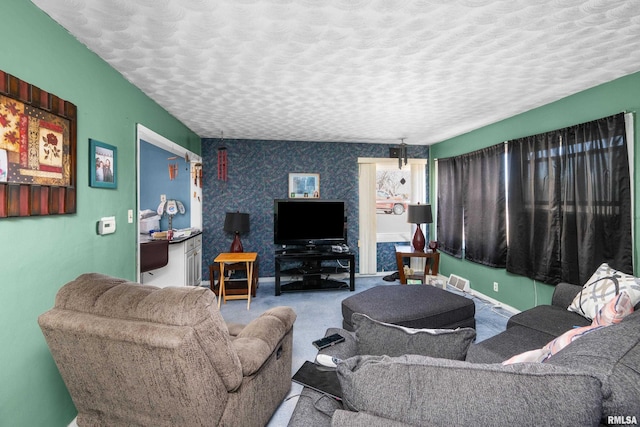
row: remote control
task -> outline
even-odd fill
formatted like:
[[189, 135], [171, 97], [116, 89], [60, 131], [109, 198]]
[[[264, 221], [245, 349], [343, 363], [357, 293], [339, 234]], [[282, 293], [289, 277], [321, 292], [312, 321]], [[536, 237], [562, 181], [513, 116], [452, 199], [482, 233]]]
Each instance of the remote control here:
[[338, 363], [342, 360], [325, 354], [318, 354], [316, 358], [316, 364], [327, 367], [332, 368], [336, 368]]
[[336, 333], [336, 334], [331, 335], [321, 339], [317, 340], [312, 343], [318, 350], [321, 350], [328, 347], [336, 344], [345, 340], [345, 338], [340, 335]]

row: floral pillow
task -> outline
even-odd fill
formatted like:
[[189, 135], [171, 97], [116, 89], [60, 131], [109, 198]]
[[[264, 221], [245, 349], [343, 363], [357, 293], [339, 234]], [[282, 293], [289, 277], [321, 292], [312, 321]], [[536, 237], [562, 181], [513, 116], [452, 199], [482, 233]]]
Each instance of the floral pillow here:
[[634, 307], [628, 293], [626, 291], [622, 291], [618, 296], [609, 301], [605, 306], [600, 309], [593, 320], [592, 325], [603, 326], [620, 323], [622, 319], [634, 311]]
[[503, 362], [503, 365], [516, 363], [539, 362], [543, 362], [575, 340], [589, 333], [607, 326], [621, 322], [623, 318], [632, 313], [634, 309], [629, 296], [626, 291], [622, 291], [618, 296], [613, 298], [604, 306], [599, 310], [590, 326], [578, 327], [571, 329], [550, 342], [541, 349], [532, 350], [514, 356]]
[[550, 350], [545, 348], [532, 350], [518, 354], [503, 362], [502, 361], [502, 365], [507, 365], [517, 363], [536, 363], [543, 362], [551, 356]]
[[575, 340], [589, 333], [602, 328], [606, 326], [590, 325], [591, 326], [576, 327], [568, 331], [551, 341], [542, 348], [550, 350], [550, 355], [554, 355]]
[[613, 298], [604, 306], [599, 310], [590, 326], [578, 327], [571, 329], [558, 337], [547, 344], [544, 348], [550, 350], [552, 356], [575, 340], [589, 333], [615, 323], [619, 323], [624, 317], [633, 312], [633, 306], [629, 297], [626, 291], [622, 291], [618, 296]]
[[634, 306], [640, 302], [640, 279], [613, 269], [607, 263], [603, 263], [594, 273], [574, 299], [568, 308], [569, 311], [576, 312], [589, 319], [593, 320], [602, 307], [608, 303], [611, 299], [623, 291], [627, 292], [631, 300], [631, 305]]

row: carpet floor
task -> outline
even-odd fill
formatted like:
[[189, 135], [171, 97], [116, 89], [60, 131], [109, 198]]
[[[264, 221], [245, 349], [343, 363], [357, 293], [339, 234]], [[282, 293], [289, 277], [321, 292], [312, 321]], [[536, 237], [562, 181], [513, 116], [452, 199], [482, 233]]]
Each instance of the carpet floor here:
[[[276, 306], [291, 306], [298, 316], [294, 325], [292, 373], [296, 372], [306, 360], [313, 361], [317, 352], [311, 342], [323, 336], [328, 327], [342, 327], [341, 301], [355, 293], [377, 286], [395, 285], [400, 282], [385, 282], [381, 276], [356, 277], [355, 291], [351, 292], [347, 289], [282, 293], [278, 298], [274, 295], [275, 283], [270, 279], [260, 280], [256, 296], [251, 302], [251, 309], [247, 310], [246, 300], [233, 300], [221, 305], [221, 315], [228, 322], [248, 323], [266, 310]], [[448, 290], [473, 299], [476, 306], [476, 322], [477, 342], [487, 339], [505, 330], [507, 320], [513, 313], [473, 296], [460, 292], [449, 286]], [[296, 404], [298, 396], [303, 387], [293, 382], [288, 396], [273, 416], [268, 427], [279, 427], [287, 425]]]

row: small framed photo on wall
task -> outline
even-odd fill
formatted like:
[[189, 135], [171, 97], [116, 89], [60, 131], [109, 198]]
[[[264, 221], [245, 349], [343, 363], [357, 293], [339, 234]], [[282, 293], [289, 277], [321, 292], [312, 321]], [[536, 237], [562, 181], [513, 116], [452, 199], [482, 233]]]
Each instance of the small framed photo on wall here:
[[114, 189], [117, 188], [117, 147], [93, 139], [89, 139], [90, 145], [89, 153], [90, 177], [90, 186], [93, 187]]
[[319, 187], [319, 174], [299, 173], [289, 173], [289, 198], [320, 198]]

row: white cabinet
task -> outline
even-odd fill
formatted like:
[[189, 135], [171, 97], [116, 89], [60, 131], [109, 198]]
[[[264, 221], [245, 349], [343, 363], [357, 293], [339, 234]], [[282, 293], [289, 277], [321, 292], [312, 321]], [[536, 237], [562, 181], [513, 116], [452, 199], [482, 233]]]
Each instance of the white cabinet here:
[[202, 235], [199, 234], [178, 242], [171, 242], [169, 246], [169, 262], [165, 267], [147, 272], [142, 274], [142, 283], [160, 287], [175, 286], [199, 286], [202, 278]]
[[185, 283], [189, 286], [199, 286], [201, 282], [202, 262], [202, 247], [201, 234], [193, 239], [189, 239], [185, 249], [186, 253], [185, 258]]

